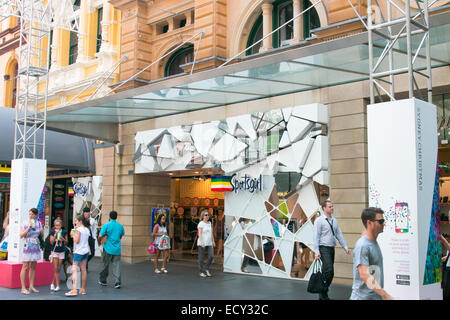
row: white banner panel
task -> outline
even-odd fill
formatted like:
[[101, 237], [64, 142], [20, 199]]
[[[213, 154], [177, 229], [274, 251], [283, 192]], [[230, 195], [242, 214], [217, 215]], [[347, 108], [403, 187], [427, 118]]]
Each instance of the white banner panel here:
[[[440, 265], [439, 222], [435, 225], [439, 215], [439, 186], [436, 177], [437, 169], [437, 147], [436, 106], [416, 99], [408, 99], [397, 101], [368, 105], [368, 158], [369, 180], [369, 205], [382, 208], [385, 212], [386, 225], [383, 233], [377, 238], [383, 254], [384, 268], [384, 289], [396, 299], [442, 299], [442, 291], [440, 287]], [[432, 203], [437, 199], [437, 205]]]
[[11, 168], [10, 217], [10, 226], [8, 248], [8, 261], [15, 262], [22, 262], [23, 246], [24, 241], [20, 238], [20, 234], [23, 223], [29, 220], [29, 210], [32, 208], [37, 208], [46, 180], [46, 160], [30, 159], [20, 159], [12, 161]]

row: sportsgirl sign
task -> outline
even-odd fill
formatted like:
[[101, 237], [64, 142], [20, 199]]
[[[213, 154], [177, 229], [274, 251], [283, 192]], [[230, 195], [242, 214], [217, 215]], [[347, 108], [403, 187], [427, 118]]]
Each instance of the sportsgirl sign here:
[[241, 179], [238, 178], [237, 174], [233, 174], [231, 177], [232, 192], [233, 191], [237, 193], [240, 190], [244, 190], [253, 193], [257, 191], [262, 191], [263, 186], [263, 182], [262, 175], [259, 176], [259, 178], [253, 178], [245, 174], [243, 178]]

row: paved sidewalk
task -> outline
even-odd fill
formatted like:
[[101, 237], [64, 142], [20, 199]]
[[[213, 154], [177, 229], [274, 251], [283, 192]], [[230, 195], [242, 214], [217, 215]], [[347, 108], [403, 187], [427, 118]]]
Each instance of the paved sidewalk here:
[[[110, 273], [108, 286], [104, 287], [98, 284], [98, 277], [101, 267], [101, 258], [95, 258], [90, 261], [86, 288], [87, 296], [67, 297], [63, 294], [68, 291], [65, 282], [65, 278], [62, 274], [61, 289], [58, 293], [51, 292], [49, 286], [38, 287], [39, 293], [33, 293], [27, 296], [20, 293], [20, 289], [14, 289], [0, 288], [0, 300], [317, 300], [318, 295], [306, 293], [307, 282], [301, 281], [296, 281], [227, 273], [222, 272], [222, 266], [215, 264], [211, 271], [214, 277], [208, 278], [201, 278], [198, 274], [197, 264], [193, 262], [175, 261], [170, 261], [167, 267], [169, 274], [154, 274], [153, 263], [149, 261], [137, 264], [122, 263], [122, 289], [114, 289]], [[351, 292], [351, 287], [342, 285], [331, 285], [329, 295], [332, 299], [341, 300], [347, 300]]]

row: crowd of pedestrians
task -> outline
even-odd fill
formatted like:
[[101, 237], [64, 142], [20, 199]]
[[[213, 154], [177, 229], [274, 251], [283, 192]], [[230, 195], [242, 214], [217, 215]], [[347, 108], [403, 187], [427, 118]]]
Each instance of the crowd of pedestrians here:
[[[88, 262], [95, 254], [95, 239], [100, 244], [105, 239], [102, 253], [103, 261], [103, 268], [99, 275], [99, 284], [106, 285], [110, 264], [113, 269], [114, 287], [119, 290], [121, 283], [120, 267], [121, 239], [125, 234], [123, 226], [117, 222], [117, 211], [110, 211], [110, 221], [104, 225], [98, 234], [97, 221], [91, 217], [89, 208], [84, 208], [82, 214], [75, 217], [75, 226], [69, 233], [62, 228], [62, 221], [57, 218], [54, 222], [46, 242], [50, 248], [50, 253], [47, 259], [53, 264], [54, 272], [50, 290], [54, 292], [60, 291], [60, 274], [61, 266], [67, 261], [71, 267], [71, 281], [66, 282], [70, 290], [64, 294], [69, 297], [87, 294], [86, 289]], [[39, 212], [35, 207], [29, 210], [29, 220], [22, 225], [20, 237], [24, 239], [23, 262], [20, 274], [21, 286], [21, 293], [27, 295], [40, 292], [34, 287], [37, 262], [42, 259], [41, 242], [44, 232], [43, 226], [37, 218]], [[73, 253], [68, 245], [69, 241], [68, 235], [74, 240]], [[27, 273], [29, 281], [29, 289], [26, 288]], [[81, 283], [81, 289], [77, 289], [79, 283]]]
[[[95, 239], [99, 246], [104, 242], [102, 253], [103, 266], [98, 279], [99, 285], [106, 286], [111, 265], [114, 288], [121, 289], [121, 270], [120, 266], [121, 248], [121, 240], [125, 233], [123, 226], [117, 222], [117, 211], [110, 211], [109, 220], [98, 232], [97, 221], [91, 217], [89, 208], [84, 208], [82, 214], [76, 217], [75, 226], [69, 233], [62, 228], [62, 220], [56, 219], [48, 237], [48, 243], [51, 249], [49, 260], [54, 266], [54, 274], [50, 289], [54, 292], [60, 291], [60, 268], [67, 261], [72, 264], [72, 282], [67, 283], [71, 290], [64, 294], [69, 297], [86, 294], [87, 269], [88, 262], [95, 254]], [[378, 236], [383, 232], [385, 224], [384, 213], [380, 208], [368, 207], [361, 212], [361, 221], [365, 229], [353, 248], [353, 284], [350, 300], [392, 300], [393, 298], [384, 288], [384, 269], [382, 253], [377, 241]], [[333, 215], [334, 211], [333, 203], [328, 199], [321, 204], [321, 215], [314, 220], [314, 241], [315, 260], [321, 260], [323, 277], [325, 284], [323, 291], [319, 293], [319, 300], [329, 300], [328, 289], [333, 280], [336, 239], [348, 255], [352, 254]], [[38, 210], [33, 207], [29, 212], [29, 219], [22, 226], [19, 237], [24, 238], [23, 263], [20, 275], [21, 293], [27, 295], [40, 292], [34, 287], [37, 261], [42, 259], [40, 239], [44, 232], [43, 227], [37, 218]], [[212, 225], [208, 210], [203, 210], [200, 216], [200, 221], [197, 227], [198, 264], [200, 277], [211, 277], [210, 267], [214, 259], [214, 250], [215, 244]], [[152, 232], [152, 239], [148, 251], [154, 255], [154, 273], [168, 273], [167, 267], [170, 247], [167, 216], [164, 212], [157, 216]], [[444, 299], [449, 299], [449, 283], [450, 253], [443, 260], [443, 281]], [[9, 226], [5, 220], [2, 241], [7, 241]], [[443, 246], [450, 252], [450, 247], [447, 240], [441, 235]], [[68, 244], [69, 236], [74, 240], [73, 256]], [[163, 259], [161, 269], [159, 269], [158, 260], [162, 253]], [[30, 287], [26, 288], [27, 273]], [[81, 282], [81, 290], [76, 288]]]

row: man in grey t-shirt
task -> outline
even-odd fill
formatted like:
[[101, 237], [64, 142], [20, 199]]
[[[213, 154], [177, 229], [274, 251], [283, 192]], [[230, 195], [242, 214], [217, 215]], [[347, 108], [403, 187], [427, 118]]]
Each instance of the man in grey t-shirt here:
[[381, 250], [376, 240], [379, 234], [383, 232], [385, 221], [383, 218], [384, 211], [379, 208], [370, 207], [363, 210], [361, 218], [365, 228], [361, 238], [356, 243], [353, 254], [353, 282], [351, 300], [392, 300], [392, 298], [383, 288], [384, 283], [383, 266], [383, 259]]

